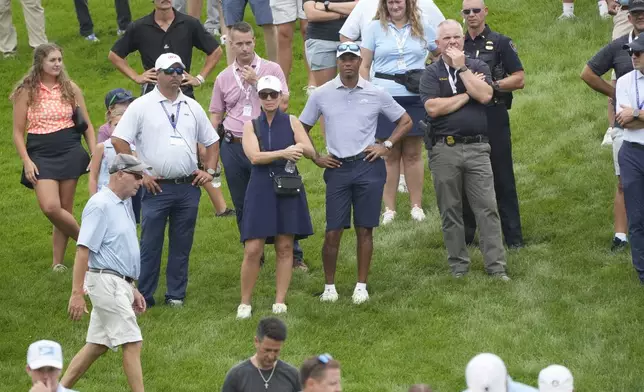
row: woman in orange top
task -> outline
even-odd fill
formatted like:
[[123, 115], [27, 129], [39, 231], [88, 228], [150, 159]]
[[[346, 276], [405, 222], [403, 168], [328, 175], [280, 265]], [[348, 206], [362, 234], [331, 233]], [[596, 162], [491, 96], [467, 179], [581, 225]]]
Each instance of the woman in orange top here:
[[10, 98], [13, 102], [13, 138], [18, 153], [23, 162], [22, 185], [34, 189], [41, 209], [54, 226], [53, 235], [53, 271], [65, 271], [63, 260], [68, 238], [77, 239], [79, 232], [79, 225], [72, 214], [73, 202], [78, 178], [87, 172], [90, 159], [81, 142], [81, 134], [76, 130], [72, 117], [75, 106], [79, 106], [83, 117], [87, 119], [88, 127], [84, 132], [85, 140], [91, 153], [95, 147], [94, 130], [90, 122], [81, 90], [68, 76], [63, 67], [61, 48], [54, 44], [42, 44], [35, 49], [33, 65], [28, 73], [17, 85]]

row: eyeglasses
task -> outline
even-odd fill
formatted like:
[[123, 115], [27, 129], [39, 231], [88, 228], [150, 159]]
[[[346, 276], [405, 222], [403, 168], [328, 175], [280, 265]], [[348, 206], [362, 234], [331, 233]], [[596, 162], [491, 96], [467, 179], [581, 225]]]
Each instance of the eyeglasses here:
[[278, 98], [280, 93], [275, 91], [265, 92], [263, 91], [258, 93], [260, 99], [262, 100], [266, 100], [270, 96], [271, 99], [276, 99]]
[[123, 170], [123, 172], [130, 174], [134, 176], [136, 180], [141, 180], [143, 179], [143, 175], [139, 173], [131, 172], [133, 171]]
[[470, 13], [478, 14], [483, 10], [480, 8], [473, 8], [471, 9], [463, 9], [462, 12], [465, 15], [470, 15]]
[[119, 92], [113, 95], [109, 102], [108, 106], [111, 106], [114, 102], [118, 100], [119, 101], [126, 100], [132, 98], [132, 96], [131, 92], [127, 91], [129, 92]]
[[627, 51], [629, 56], [633, 56], [638, 57], [644, 52], [640, 51], [635, 51], [631, 49], [630, 49]]
[[171, 67], [172, 68], [163, 69], [163, 72], [167, 75], [171, 75], [175, 73], [178, 75], [182, 75], [184, 72], [184, 68], [180, 67], [173, 68]]
[[330, 354], [326, 353], [328, 354], [322, 354], [317, 357], [318, 362], [319, 362], [324, 365], [327, 365], [333, 358]]
[[353, 44], [342, 44], [338, 45], [337, 50], [338, 52], [342, 52], [347, 51], [355, 52], [359, 53], [360, 52], [360, 48], [357, 44], [351, 43]]

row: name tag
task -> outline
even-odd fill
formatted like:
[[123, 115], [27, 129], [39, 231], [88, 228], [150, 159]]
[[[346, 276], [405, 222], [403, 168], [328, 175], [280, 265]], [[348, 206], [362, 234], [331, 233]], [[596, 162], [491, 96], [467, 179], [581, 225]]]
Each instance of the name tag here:
[[248, 117], [250, 117], [252, 114], [252, 106], [247, 104], [247, 105], [244, 106], [243, 109], [242, 115]]
[[406, 64], [405, 60], [403, 58], [399, 58], [397, 61], [397, 69], [400, 70], [406, 70], [407, 67]]
[[173, 146], [179, 146], [184, 145], [183, 139], [179, 136], [170, 136], [170, 145]]

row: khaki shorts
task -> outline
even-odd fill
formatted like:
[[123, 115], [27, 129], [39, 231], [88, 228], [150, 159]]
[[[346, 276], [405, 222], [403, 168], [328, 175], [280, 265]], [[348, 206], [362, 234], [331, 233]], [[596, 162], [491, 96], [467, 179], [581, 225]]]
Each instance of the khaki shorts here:
[[334, 68], [337, 66], [337, 48], [340, 43], [339, 41], [332, 41], [317, 39], [307, 39], [305, 42], [305, 50], [307, 59], [311, 70], [316, 71], [325, 69]]
[[270, 5], [273, 16], [273, 24], [278, 25], [292, 22], [297, 19], [306, 20], [306, 14], [304, 13], [302, 0], [270, 0]]
[[137, 323], [136, 316], [132, 306], [134, 299], [134, 288], [122, 278], [112, 275], [91, 272], [87, 272], [86, 277], [87, 290], [93, 307], [91, 313], [86, 342], [102, 345], [114, 350], [124, 344], [142, 341], [141, 331]]

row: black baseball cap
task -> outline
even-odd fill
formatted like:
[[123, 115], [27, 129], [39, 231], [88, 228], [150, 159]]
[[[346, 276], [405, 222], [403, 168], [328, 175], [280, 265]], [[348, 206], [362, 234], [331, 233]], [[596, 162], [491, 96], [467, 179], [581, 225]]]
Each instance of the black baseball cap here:
[[633, 12], [644, 11], [644, 0], [629, 0], [628, 7], [629, 14], [631, 12]]
[[128, 102], [132, 102], [135, 98], [133, 96], [131, 91], [122, 88], [118, 88], [110, 91], [106, 94], [105, 99], [105, 103], [106, 109], [115, 104], [123, 103]]

